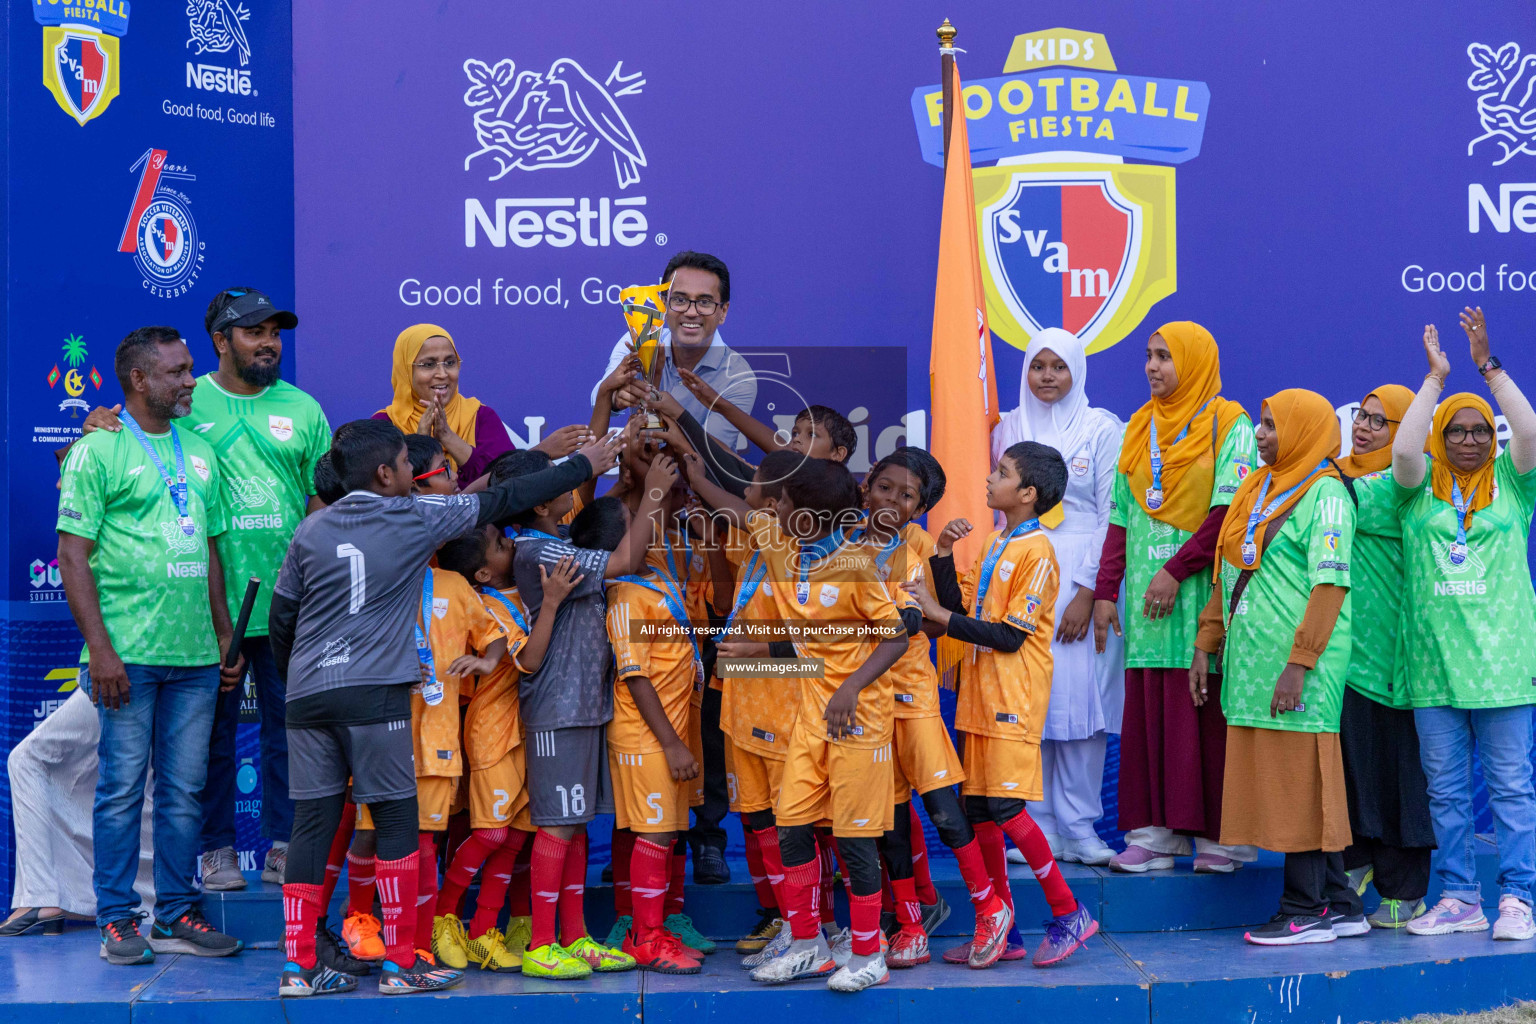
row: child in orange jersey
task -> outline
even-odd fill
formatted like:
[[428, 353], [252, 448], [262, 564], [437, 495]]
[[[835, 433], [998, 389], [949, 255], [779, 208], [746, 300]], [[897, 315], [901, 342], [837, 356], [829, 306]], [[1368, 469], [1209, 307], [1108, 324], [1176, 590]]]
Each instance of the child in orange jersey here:
[[[953, 520], [941, 533], [931, 562], [937, 599], [922, 584], [905, 584], [929, 617], [950, 636], [975, 646], [962, 666], [956, 723], [965, 736], [963, 788], [969, 817], [978, 827], [990, 822], [1000, 827], [1023, 853], [1045, 891], [1053, 916], [1034, 958], [1035, 966], [1048, 966], [1068, 958], [1099, 928], [1068, 887], [1051, 853], [1048, 842], [1025, 810], [1024, 801], [1041, 799], [1040, 736], [1049, 702], [1052, 662], [1050, 647], [1058, 572], [1050, 542], [1040, 528], [1038, 516], [1056, 506], [1065, 490], [1067, 468], [1058, 451], [1031, 441], [1009, 446], [986, 481], [988, 506], [1005, 514], [1005, 527], [988, 538], [983, 559], [967, 573], [963, 589], [956, 584], [951, 545], [972, 529], [967, 520]], [[994, 884], [1007, 885], [1005, 868]]]
[[[573, 559], [563, 559], [547, 572], [540, 566], [546, 605], [531, 627], [512, 580], [513, 542], [492, 523], [476, 533], [451, 541], [438, 551], [439, 564], [446, 570], [456, 572], [476, 586], [488, 611], [508, 633], [507, 655], [492, 673], [479, 679], [466, 711], [463, 729], [465, 759], [469, 768], [469, 804], [472, 832], [455, 853], [437, 900], [441, 924], [434, 927], [435, 954], [444, 959], [467, 959], [490, 971], [513, 971], [521, 967], [519, 940], [526, 946], [526, 928], [516, 929], [521, 936], [506, 936], [496, 927], [517, 857], [534, 832], [527, 808], [518, 690], [522, 673], [536, 671], [544, 661], [558, 605], [583, 578]], [[457, 911], [469, 883], [484, 865], [475, 913], [467, 930]]]

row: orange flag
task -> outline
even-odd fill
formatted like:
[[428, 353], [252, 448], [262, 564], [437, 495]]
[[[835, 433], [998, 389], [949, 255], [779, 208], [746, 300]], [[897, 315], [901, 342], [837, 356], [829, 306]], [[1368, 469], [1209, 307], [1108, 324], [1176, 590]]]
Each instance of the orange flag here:
[[948, 140], [930, 360], [932, 427], [930, 451], [943, 467], [949, 482], [945, 497], [928, 513], [927, 522], [935, 537], [950, 519], [969, 519], [974, 531], [955, 546], [956, 571], [962, 575], [977, 558], [994, 519], [985, 499], [985, 480], [990, 471], [991, 432], [999, 418], [989, 330], [986, 319], [965, 111], [958, 66], [953, 64], [950, 88], [954, 100]]

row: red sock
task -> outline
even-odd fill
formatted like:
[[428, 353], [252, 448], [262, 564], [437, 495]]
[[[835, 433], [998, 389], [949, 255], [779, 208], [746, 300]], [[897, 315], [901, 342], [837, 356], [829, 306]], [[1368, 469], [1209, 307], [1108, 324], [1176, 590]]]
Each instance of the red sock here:
[[315, 947], [317, 924], [323, 904], [322, 897], [322, 885], [289, 883], [283, 886], [283, 907], [285, 927], [285, 947], [287, 958], [306, 970], [314, 968], [316, 964], [316, 951]]
[[686, 846], [682, 840], [674, 840], [669, 881], [666, 895], [665, 915], [681, 914], [683, 908], [686, 861]]
[[744, 840], [746, 859], [752, 881], [761, 907], [768, 909], [776, 909], [777, 903], [772, 886], [767, 876], [758, 834], [749, 830], [744, 830]]
[[438, 904], [444, 914], [456, 913], [468, 887], [489, 857], [507, 841], [508, 828], [474, 830], [457, 849], [445, 874], [438, 895]]
[[938, 902], [938, 895], [933, 884], [926, 844], [926, 837], [922, 823], [918, 816], [915, 800], [908, 805], [911, 821], [910, 840], [911, 860], [913, 867], [913, 877], [918, 898], [922, 904], [932, 905]]
[[402, 968], [410, 968], [416, 960], [413, 944], [419, 875], [420, 851], [413, 851], [405, 857], [395, 860], [376, 859], [377, 885], [382, 905], [382, 936], [388, 958]]
[[558, 908], [560, 941], [563, 946], [569, 946], [587, 933], [584, 917], [584, 891], [587, 868], [587, 836], [584, 830], [574, 834], [567, 850], [563, 869]]
[[539, 830], [534, 841], [530, 869], [530, 886], [532, 894], [530, 948], [537, 948], [556, 941], [556, 913], [560, 897], [564, 865], [572, 840], [561, 839], [544, 830]]
[[434, 832], [419, 832], [418, 883], [414, 932], [415, 948], [431, 952], [433, 923], [437, 905], [438, 883], [437, 849]]
[[919, 904], [914, 879], [891, 879], [891, 885], [895, 902], [895, 913], [904, 931], [921, 931], [921, 909]]
[[1055, 861], [1044, 835], [1026, 811], [1021, 810], [1014, 818], [1003, 824], [1002, 828], [1024, 855], [1044, 891], [1053, 915], [1058, 916], [1071, 913], [1077, 909], [1078, 904]]
[[996, 891], [982, 852], [982, 847], [979, 839], [974, 838], [971, 842], [953, 851], [974, 908], [978, 914], [991, 912], [993, 899], [996, 898]]
[[615, 829], [612, 838], [613, 893], [615, 916], [620, 917], [633, 914], [632, 883], [632, 862], [637, 836], [632, 831]]
[[347, 859], [347, 852], [355, 828], [356, 814], [355, 805], [348, 803], [344, 805], [342, 818], [332, 842], [327, 858], [325, 878], [322, 888], [320, 905], [322, 917], [328, 916], [329, 908], [340, 878], [341, 870]]
[[852, 936], [852, 953], [857, 956], [872, 956], [880, 952], [880, 926], [881, 900], [878, 892], [863, 896], [853, 895], [850, 891], [850, 925]]
[[507, 829], [508, 837], [505, 843], [492, 852], [487, 859], [481, 872], [481, 883], [475, 911], [470, 927], [470, 936], [475, 937], [483, 935], [496, 926], [506, 895], [515, 860], [529, 834], [519, 830]]
[[774, 825], [753, 834], [757, 839], [766, 875], [775, 899], [775, 904], [781, 918], [787, 919], [787, 901], [784, 891], [784, 882], [785, 870], [782, 862], [777, 829]]
[[509, 887], [509, 914], [514, 917], [531, 917], [531, 865], [535, 833], [523, 832], [523, 844], [519, 854], [513, 865], [511, 883]]
[[643, 940], [663, 927], [665, 901], [673, 859], [669, 847], [651, 842], [648, 838], [637, 837], [632, 845], [630, 871], [633, 888], [633, 910], [636, 935]]
[[974, 829], [985, 866], [997, 896], [1013, 910], [1014, 904], [1007, 872], [1007, 864], [1003, 833], [1000, 827], [992, 821], [975, 824]]
[[835, 840], [829, 832], [817, 832], [817, 843], [819, 866], [819, 913], [822, 923], [835, 927], [834, 898], [833, 899], [836, 869]]
[[346, 858], [349, 892], [348, 914], [353, 913], [372, 915], [374, 907], [375, 885], [375, 857], [360, 857], [348, 852]]
[[804, 864], [785, 867], [784, 891], [788, 900], [788, 918], [792, 936], [796, 939], [809, 939], [815, 937], [822, 922], [818, 913], [818, 905], [822, 891], [821, 880], [822, 866], [820, 857], [816, 857]]

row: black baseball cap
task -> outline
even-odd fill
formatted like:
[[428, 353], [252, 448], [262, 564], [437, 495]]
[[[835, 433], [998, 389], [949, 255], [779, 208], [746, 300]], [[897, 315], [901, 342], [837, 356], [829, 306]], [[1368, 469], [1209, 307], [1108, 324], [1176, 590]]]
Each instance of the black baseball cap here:
[[209, 329], [209, 334], [225, 332], [230, 326], [251, 327], [275, 318], [280, 329], [291, 330], [297, 326], [298, 319], [294, 312], [276, 309], [270, 298], [264, 293], [254, 290], [230, 291], [232, 298], [216, 316]]

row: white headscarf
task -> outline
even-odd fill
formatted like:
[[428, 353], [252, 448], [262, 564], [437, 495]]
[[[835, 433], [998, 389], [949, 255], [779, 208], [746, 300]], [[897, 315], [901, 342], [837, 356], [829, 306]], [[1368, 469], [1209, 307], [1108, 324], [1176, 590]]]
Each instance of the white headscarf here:
[[[1086, 393], [1087, 361], [1082, 342], [1072, 333], [1060, 328], [1045, 328], [1033, 336], [1025, 351], [1020, 390], [1020, 406], [1003, 416], [993, 432], [992, 454], [994, 463], [1009, 446], [1024, 441], [1033, 441], [1055, 447], [1068, 462], [1093, 435], [1103, 411], [1091, 407]], [[1039, 353], [1047, 349], [1054, 353], [1067, 365], [1072, 377], [1072, 388], [1055, 403], [1046, 403], [1035, 397], [1028, 384], [1029, 366]]]

